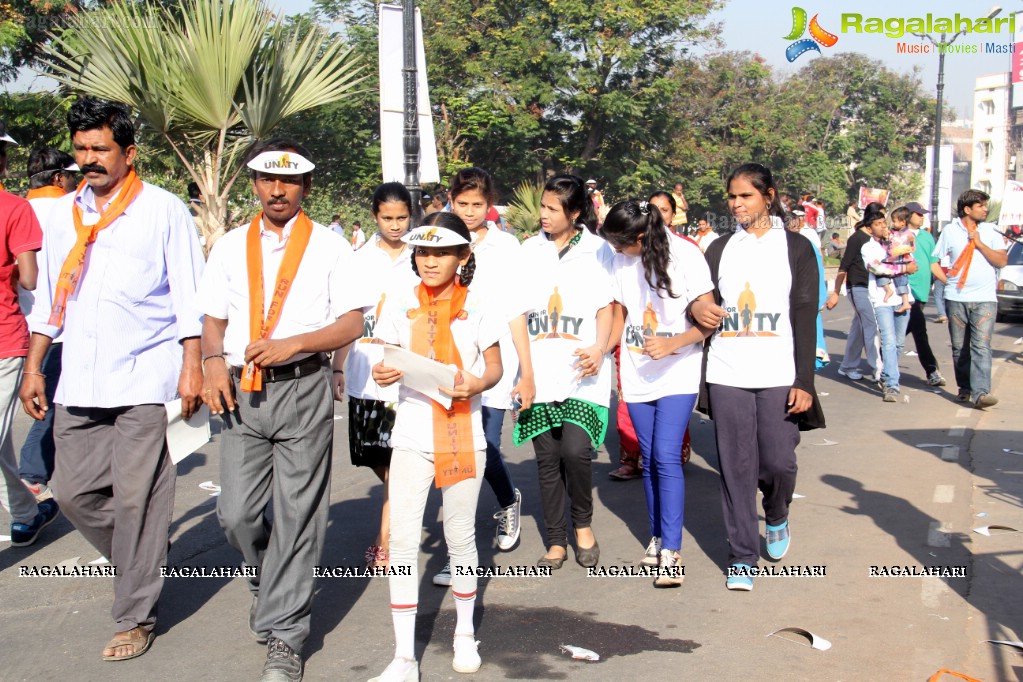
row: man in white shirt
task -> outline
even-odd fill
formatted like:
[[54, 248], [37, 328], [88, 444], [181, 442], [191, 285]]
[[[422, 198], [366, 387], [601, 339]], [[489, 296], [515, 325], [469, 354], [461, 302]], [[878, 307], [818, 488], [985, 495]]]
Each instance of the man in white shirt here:
[[331, 223], [327, 227], [336, 234], [344, 238], [345, 236], [343, 227], [340, 222], [340, 215], [335, 213], [332, 217]]
[[991, 392], [991, 338], [997, 310], [996, 288], [1000, 269], [1007, 265], [1007, 251], [1004, 238], [992, 224], [984, 222], [988, 214], [988, 194], [971, 188], [960, 195], [957, 205], [959, 219], [946, 226], [940, 234], [933, 255], [940, 260], [947, 257], [951, 265], [946, 276], [937, 262], [930, 266], [934, 277], [946, 285], [945, 294], [956, 382], [958, 386], [958, 400], [973, 403], [979, 410], [994, 405], [999, 401]]
[[[260, 642], [268, 643], [262, 682], [299, 681], [303, 674], [302, 647], [308, 635], [316, 566], [324, 543], [328, 517], [333, 417], [333, 401], [327, 355], [363, 335], [363, 307], [374, 304], [380, 293], [360, 285], [351, 248], [328, 228], [313, 223], [301, 209], [302, 200], [311, 192], [313, 165], [306, 150], [292, 140], [274, 139], [257, 149], [248, 163], [255, 191], [263, 210], [248, 227], [230, 232], [214, 246], [196, 300], [205, 314], [202, 343], [205, 378], [202, 397], [215, 415], [222, 415], [221, 462], [222, 492], [218, 499], [217, 515], [231, 545], [241, 552], [245, 566], [257, 571], [248, 580], [253, 599], [249, 614], [249, 631]], [[267, 507], [274, 500], [272, 522]]]
[[352, 224], [352, 229], [351, 246], [353, 250], [358, 250], [366, 243], [366, 237], [365, 233], [362, 229], [360, 222], [356, 221]]
[[205, 263], [188, 210], [180, 198], [138, 179], [133, 168], [137, 150], [131, 113], [126, 105], [84, 96], [71, 107], [68, 118], [75, 158], [86, 178], [79, 191], [56, 200], [45, 227], [35, 305], [29, 321], [32, 335], [20, 397], [29, 416], [42, 420], [48, 407], [42, 363], [52, 339], [61, 333], [63, 341], [63, 370], [55, 395], [54, 435], [57, 461], [53, 482], [54, 497], [79, 532], [115, 567], [113, 616], [117, 633], [103, 651], [103, 660], [120, 661], [144, 654], [151, 645], [168, 546], [168, 527], [172, 516], [176, 470], [166, 446], [167, 404], [180, 396], [182, 413], [187, 419], [199, 406], [202, 381], [199, 342], [201, 319], [194, 309], [194, 293]]

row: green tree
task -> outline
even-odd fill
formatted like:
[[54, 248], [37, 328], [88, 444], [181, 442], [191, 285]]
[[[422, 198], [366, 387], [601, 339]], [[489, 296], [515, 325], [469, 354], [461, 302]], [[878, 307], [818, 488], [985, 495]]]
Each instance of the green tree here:
[[262, 0], [185, 0], [169, 7], [153, 0], [138, 3], [123, 1], [91, 13], [70, 18], [68, 25], [47, 47], [46, 65], [56, 79], [72, 91], [124, 102], [136, 109], [145, 123], [161, 136], [203, 192], [209, 211], [208, 225], [202, 226], [209, 245], [227, 227], [230, 190], [244, 169], [242, 160], [253, 142], [270, 136], [280, 123], [297, 113], [342, 99], [358, 83], [359, 67], [343, 41], [328, 42], [326, 32], [317, 25], [296, 25], [276, 20]]

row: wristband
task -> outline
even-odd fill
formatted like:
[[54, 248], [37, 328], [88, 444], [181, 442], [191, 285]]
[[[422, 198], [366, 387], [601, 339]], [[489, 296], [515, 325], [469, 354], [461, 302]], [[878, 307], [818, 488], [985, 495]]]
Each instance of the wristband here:
[[23, 371], [23, 374], [40, 376], [45, 378], [45, 374], [44, 374], [40, 372], [27, 371]]
[[331, 371], [333, 372], [331, 373], [338, 374], [344, 374], [344, 372], [343, 370], [335, 369]]
[[227, 353], [223, 352], [215, 354], [210, 355], [202, 357], [202, 365], [204, 366], [205, 362], [210, 359], [217, 358], [225, 358], [226, 363], [226, 354]]

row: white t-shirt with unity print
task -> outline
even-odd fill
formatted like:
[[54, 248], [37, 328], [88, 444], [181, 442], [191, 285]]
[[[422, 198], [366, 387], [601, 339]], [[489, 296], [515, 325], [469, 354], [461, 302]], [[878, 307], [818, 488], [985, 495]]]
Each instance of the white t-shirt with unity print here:
[[691, 242], [669, 235], [670, 257], [668, 268], [672, 292], [679, 298], [671, 298], [664, 290], [654, 291], [647, 282], [641, 258], [619, 254], [615, 256], [612, 279], [615, 289], [615, 299], [628, 309], [621, 343], [621, 381], [623, 398], [627, 402], [645, 402], [671, 395], [694, 394], [699, 391], [702, 357], [702, 343], [688, 344], [666, 358], [655, 360], [644, 353], [645, 336], [671, 337], [689, 331], [693, 327], [685, 315], [689, 302], [713, 290], [709, 267], [699, 247]]
[[795, 378], [794, 346], [790, 318], [790, 292], [792, 281], [786, 233], [779, 220], [775, 219], [773, 228], [759, 238], [742, 229], [733, 234], [722, 253], [718, 275], [718, 284], [726, 316], [713, 338], [708, 357], [707, 383], [743, 388], [762, 388], [791, 386]]

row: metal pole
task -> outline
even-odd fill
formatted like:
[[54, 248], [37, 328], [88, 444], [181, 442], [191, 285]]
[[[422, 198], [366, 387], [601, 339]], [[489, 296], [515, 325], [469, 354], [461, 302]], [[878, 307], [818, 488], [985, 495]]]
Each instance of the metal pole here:
[[936, 239], [940, 231], [938, 211], [939, 199], [939, 186], [940, 170], [939, 166], [940, 154], [943, 111], [942, 110], [944, 82], [943, 84], [944, 54], [946, 34], [944, 32], [938, 45], [939, 49], [939, 63], [937, 85], [934, 144], [932, 160], [932, 189], [930, 207], [933, 233]]
[[404, 183], [411, 195], [413, 204], [410, 219], [410, 229], [417, 226], [422, 192], [419, 182], [420, 139], [418, 123], [415, 17], [415, 0], [402, 0], [403, 32], [403, 49], [404, 123], [403, 138], [405, 178]]

